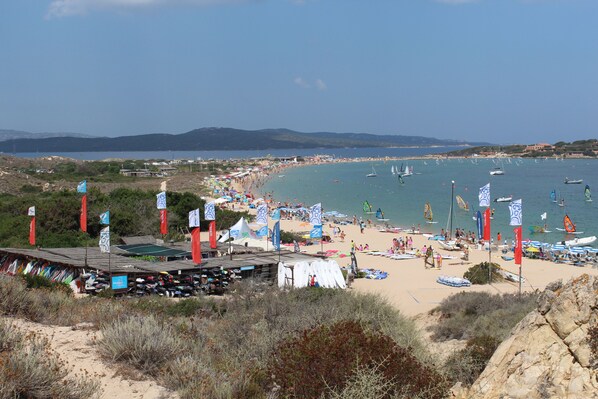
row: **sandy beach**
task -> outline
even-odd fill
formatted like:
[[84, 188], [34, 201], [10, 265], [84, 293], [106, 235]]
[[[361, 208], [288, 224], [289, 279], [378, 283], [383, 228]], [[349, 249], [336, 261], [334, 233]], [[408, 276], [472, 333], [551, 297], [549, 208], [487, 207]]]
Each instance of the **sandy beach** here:
[[[414, 259], [396, 260], [381, 256], [373, 256], [364, 251], [355, 251], [359, 269], [371, 268], [381, 270], [388, 273], [388, 277], [382, 280], [364, 279], [356, 279], [350, 289], [362, 292], [375, 293], [381, 295], [406, 315], [413, 316], [429, 311], [437, 306], [444, 298], [462, 291], [484, 291], [492, 293], [518, 293], [518, 283], [512, 282], [495, 283], [491, 285], [473, 285], [469, 287], [450, 287], [436, 282], [440, 275], [461, 277], [471, 266], [489, 260], [488, 250], [480, 250], [470, 246], [469, 261], [461, 261], [462, 252], [443, 250], [437, 241], [429, 240], [421, 234], [410, 234], [405, 232], [391, 233], [378, 231], [377, 226], [366, 227], [362, 235], [358, 225], [338, 225], [346, 235], [344, 241], [332, 235], [334, 224], [324, 224], [323, 232], [333, 238], [333, 242], [300, 247], [303, 253], [314, 254], [320, 251], [339, 250], [334, 258], [341, 267], [350, 265], [351, 240], [356, 246], [368, 244], [370, 251], [387, 251], [392, 245], [393, 238], [412, 236], [414, 249], [432, 245], [435, 255], [440, 254], [443, 258], [441, 269], [425, 267], [423, 257]], [[550, 282], [561, 279], [566, 281], [584, 274], [598, 275], [598, 269], [591, 266], [580, 267], [523, 257], [522, 276], [526, 279], [522, 286], [522, 291], [543, 290]], [[501, 252], [494, 246], [491, 260], [505, 270], [515, 274], [519, 274], [519, 266], [512, 261], [504, 261], [500, 256]], [[308, 223], [296, 220], [281, 220], [281, 231], [306, 232], [311, 229]], [[233, 184], [237, 190], [256, 191], [255, 181], [263, 182], [265, 177], [248, 176], [245, 180]], [[438, 225], [423, 225], [422, 233], [438, 234]], [[255, 210], [244, 207], [240, 210], [249, 210], [252, 214]], [[269, 219], [269, 226], [271, 229], [275, 222]], [[400, 226], [400, 221], [394, 225]]]

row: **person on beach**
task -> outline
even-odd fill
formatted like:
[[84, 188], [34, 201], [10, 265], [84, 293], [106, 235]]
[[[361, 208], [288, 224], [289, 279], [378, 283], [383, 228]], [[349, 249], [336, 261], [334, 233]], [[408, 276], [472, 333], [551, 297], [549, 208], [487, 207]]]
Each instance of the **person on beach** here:
[[363, 234], [364, 232], [365, 226], [362, 220], [360, 223], [360, 233]]
[[351, 253], [354, 253], [355, 251], [355, 245], [354, 240], [351, 240]]
[[340, 235], [341, 242], [344, 242], [345, 240], [345, 236], [346, 236], [344, 231], [342, 231], [341, 230]]
[[425, 253], [424, 261], [424, 265], [426, 269], [430, 267], [434, 267], [433, 250], [431, 246], [429, 247], [428, 247]]
[[502, 236], [501, 238], [501, 234], [499, 231], [497, 234], [497, 245], [501, 245], [500, 244], [502, 240], [501, 241]]
[[441, 269], [442, 265], [442, 257], [440, 253], [437, 253], [436, 259], [437, 261], [437, 268], [440, 269]]

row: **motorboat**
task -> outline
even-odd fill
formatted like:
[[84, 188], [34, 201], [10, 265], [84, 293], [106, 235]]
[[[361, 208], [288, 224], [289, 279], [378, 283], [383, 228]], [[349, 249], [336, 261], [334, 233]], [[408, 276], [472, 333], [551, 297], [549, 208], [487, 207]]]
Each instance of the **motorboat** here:
[[499, 197], [495, 199], [494, 198], [494, 202], [508, 202], [512, 201], [512, 196], [506, 196], [502, 197]]
[[505, 174], [501, 167], [497, 167], [490, 171], [490, 175], [494, 176], [499, 175], [503, 175]]
[[583, 179], [571, 180], [570, 180], [566, 177], [564, 181], [564, 184], [581, 184], [583, 181]]
[[589, 245], [593, 243], [597, 240], [597, 236], [588, 236], [590, 237], [575, 238], [571, 240], [561, 241], [556, 244], [559, 244], [569, 246], [578, 246]]

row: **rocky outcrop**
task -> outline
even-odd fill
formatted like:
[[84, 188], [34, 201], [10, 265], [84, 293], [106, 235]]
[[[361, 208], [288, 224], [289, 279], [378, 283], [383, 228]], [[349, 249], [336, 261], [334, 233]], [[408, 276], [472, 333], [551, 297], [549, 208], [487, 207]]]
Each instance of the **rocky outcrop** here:
[[499, 346], [490, 360], [486, 368], [468, 392], [467, 398], [524, 398], [528, 399], [561, 398], [579, 399], [598, 398], [598, 378], [596, 365], [593, 361], [588, 340], [588, 328], [598, 323], [598, 277], [586, 274], [565, 284], [551, 284], [539, 299], [537, 309], [525, 317], [513, 330], [510, 337]]

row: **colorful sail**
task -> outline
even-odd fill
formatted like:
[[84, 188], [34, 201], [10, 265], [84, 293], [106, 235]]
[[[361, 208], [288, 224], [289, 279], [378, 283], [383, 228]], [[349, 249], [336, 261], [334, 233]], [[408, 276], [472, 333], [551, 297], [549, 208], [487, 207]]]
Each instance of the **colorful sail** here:
[[552, 202], [556, 203], [557, 202], [557, 198], [556, 191], [553, 189], [550, 194], [550, 198]]
[[563, 222], [564, 224], [564, 228], [566, 232], [572, 233], [576, 231], [576, 227], [571, 220], [568, 215], [565, 215]]
[[590, 188], [589, 185], [586, 185], [584, 190], [585, 200], [589, 202], [592, 201]]
[[429, 221], [433, 221], [433, 214], [431, 206], [428, 201], [427, 203], [426, 201], [424, 208], [424, 218]]
[[381, 208], [378, 208], [375, 215], [377, 219], [381, 219], [383, 218], [383, 214]]
[[456, 198], [457, 203], [459, 207], [460, 208], [466, 211], [469, 211], [469, 205], [465, 202], [461, 196], [457, 195]]
[[363, 211], [366, 212], [371, 212], [371, 206], [367, 200], [365, 202], [364, 200], [363, 207]]

